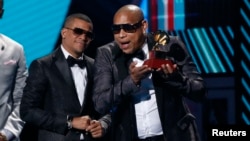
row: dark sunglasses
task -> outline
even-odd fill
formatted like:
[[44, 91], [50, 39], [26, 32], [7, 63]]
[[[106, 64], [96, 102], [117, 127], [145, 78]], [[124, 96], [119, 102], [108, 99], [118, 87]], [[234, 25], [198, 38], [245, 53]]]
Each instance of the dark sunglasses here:
[[77, 27], [73, 29], [72, 29], [68, 27], [63, 27], [65, 28], [73, 31], [73, 33], [79, 36], [83, 34], [85, 34], [87, 38], [91, 39], [92, 41], [94, 38], [94, 34], [93, 33], [80, 28], [77, 28]]
[[126, 32], [128, 33], [132, 33], [136, 32], [136, 31], [140, 26], [141, 28], [142, 22], [144, 19], [143, 19], [138, 22], [134, 24], [116, 24], [112, 25], [112, 29], [111, 27], [113, 34], [117, 34], [120, 33], [121, 28], [122, 29]]

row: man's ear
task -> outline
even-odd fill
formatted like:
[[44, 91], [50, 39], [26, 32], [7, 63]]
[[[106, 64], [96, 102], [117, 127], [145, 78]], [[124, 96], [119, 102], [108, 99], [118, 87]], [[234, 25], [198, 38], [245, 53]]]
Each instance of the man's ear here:
[[66, 34], [66, 30], [67, 31], [64, 27], [62, 30], [61, 28], [61, 37], [64, 38], [65, 38]]

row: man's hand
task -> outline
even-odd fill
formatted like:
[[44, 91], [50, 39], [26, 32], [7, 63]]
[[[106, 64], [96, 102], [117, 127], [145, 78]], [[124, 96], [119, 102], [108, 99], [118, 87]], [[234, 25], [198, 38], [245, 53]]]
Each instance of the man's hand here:
[[82, 130], [86, 130], [87, 128], [90, 124], [91, 118], [88, 116], [82, 116], [80, 117], [74, 117], [72, 120], [72, 127], [76, 129]]
[[98, 138], [103, 136], [103, 132], [102, 127], [100, 122], [96, 120], [93, 120], [89, 123], [91, 124], [87, 127], [86, 132], [92, 133], [91, 134], [93, 138]]
[[136, 67], [137, 62], [132, 62], [129, 67], [130, 74], [131, 78], [135, 84], [138, 84], [141, 80], [142, 79], [146, 77], [151, 71], [151, 68], [150, 68], [146, 65]]
[[163, 71], [165, 75], [171, 74], [177, 69], [177, 65], [175, 64], [172, 65], [174, 66], [170, 66], [169, 64], [163, 64], [162, 63], [161, 68], [157, 69], [157, 71], [161, 71], [162, 70]]
[[0, 134], [0, 141], [7, 141], [7, 140], [6, 136], [1, 133]]

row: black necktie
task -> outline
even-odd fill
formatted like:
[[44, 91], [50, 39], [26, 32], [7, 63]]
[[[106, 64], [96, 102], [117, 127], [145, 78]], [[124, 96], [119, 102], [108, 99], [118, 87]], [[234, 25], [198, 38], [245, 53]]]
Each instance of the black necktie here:
[[81, 59], [76, 59], [71, 56], [68, 56], [67, 60], [68, 64], [70, 67], [74, 66], [74, 64], [77, 64], [80, 68], [84, 68], [85, 64], [85, 61]]

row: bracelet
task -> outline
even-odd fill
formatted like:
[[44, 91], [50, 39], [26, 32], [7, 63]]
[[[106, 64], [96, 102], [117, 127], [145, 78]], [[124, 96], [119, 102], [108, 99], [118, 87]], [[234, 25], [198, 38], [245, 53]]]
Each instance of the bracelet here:
[[4, 134], [0, 133], [0, 139], [4, 141], [7, 141], [7, 138]]
[[73, 128], [72, 123], [73, 117], [68, 115], [67, 116], [67, 123], [68, 129], [72, 129]]

